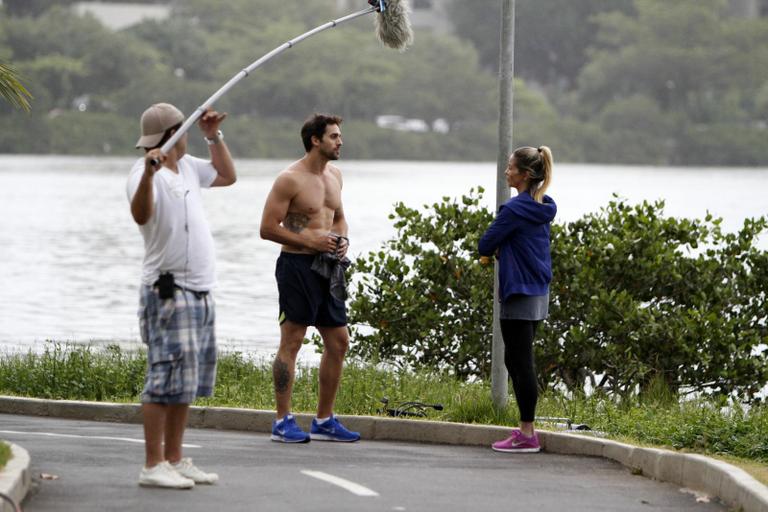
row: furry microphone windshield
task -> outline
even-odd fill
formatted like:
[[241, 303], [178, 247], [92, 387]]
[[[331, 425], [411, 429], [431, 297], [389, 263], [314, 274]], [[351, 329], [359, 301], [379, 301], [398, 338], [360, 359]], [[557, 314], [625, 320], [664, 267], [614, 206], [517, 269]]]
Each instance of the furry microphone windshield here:
[[369, 0], [369, 4], [374, 5], [377, 9], [376, 22], [376, 31], [378, 39], [386, 46], [403, 52], [413, 41], [413, 33], [409, 17], [410, 11], [408, 0]]

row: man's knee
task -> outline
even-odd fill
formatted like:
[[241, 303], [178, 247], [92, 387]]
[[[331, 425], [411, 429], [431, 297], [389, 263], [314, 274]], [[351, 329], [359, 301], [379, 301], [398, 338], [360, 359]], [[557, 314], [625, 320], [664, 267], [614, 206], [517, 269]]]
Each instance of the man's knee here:
[[303, 343], [303, 338], [281, 338], [280, 345], [280, 352], [289, 354], [292, 357], [296, 357]]
[[330, 355], [344, 356], [347, 352], [349, 348], [349, 335], [346, 327], [341, 327], [327, 330], [322, 330], [321, 333], [325, 350], [329, 352]]
[[349, 348], [349, 338], [345, 338], [341, 340], [337, 340], [333, 343], [331, 348], [332, 352], [340, 356], [345, 356]]
[[287, 321], [281, 327], [280, 350], [288, 353], [295, 357], [298, 353], [303, 343], [307, 327], [292, 323]]

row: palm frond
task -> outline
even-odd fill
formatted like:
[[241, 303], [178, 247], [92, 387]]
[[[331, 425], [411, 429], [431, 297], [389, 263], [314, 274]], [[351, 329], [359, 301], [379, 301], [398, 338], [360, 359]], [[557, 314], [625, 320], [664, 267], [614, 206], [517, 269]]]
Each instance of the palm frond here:
[[28, 111], [31, 109], [29, 100], [33, 97], [19, 80], [18, 75], [12, 67], [0, 62], [0, 96], [13, 105]]

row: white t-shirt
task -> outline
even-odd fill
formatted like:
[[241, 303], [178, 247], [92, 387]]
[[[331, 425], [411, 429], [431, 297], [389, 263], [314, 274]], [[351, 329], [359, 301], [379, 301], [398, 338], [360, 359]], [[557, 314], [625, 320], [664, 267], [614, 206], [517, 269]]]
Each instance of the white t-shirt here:
[[[156, 282], [161, 272], [172, 272], [177, 285], [196, 291], [209, 291], [215, 286], [215, 252], [213, 238], [203, 209], [201, 187], [209, 188], [218, 174], [211, 162], [187, 155], [178, 160], [178, 174], [163, 166], [153, 177], [154, 212], [150, 220], [139, 228], [144, 239], [145, 251], [141, 283], [151, 286]], [[127, 196], [130, 203], [139, 186], [145, 167], [145, 159], [140, 157], [132, 167], [127, 183]]]

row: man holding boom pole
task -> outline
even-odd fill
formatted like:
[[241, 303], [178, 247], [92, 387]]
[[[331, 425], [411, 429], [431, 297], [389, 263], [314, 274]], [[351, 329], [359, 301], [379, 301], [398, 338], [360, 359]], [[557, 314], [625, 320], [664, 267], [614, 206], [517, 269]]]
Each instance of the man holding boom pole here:
[[144, 239], [145, 251], [140, 299], [139, 321], [142, 340], [147, 346], [148, 369], [141, 398], [144, 428], [146, 461], [139, 478], [139, 486], [187, 489], [197, 484], [214, 484], [219, 476], [199, 470], [189, 458], [182, 458], [182, 441], [190, 404], [197, 396], [212, 396], [216, 370], [215, 312], [211, 291], [215, 284], [214, 253], [213, 238], [203, 210], [201, 188], [231, 186], [236, 180], [235, 168], [219, 127], [226, 116], [209, 109], [203, 113], [198, 124], [208, 145], [211, 160], [199, 159], [186, 154], [187, 134], [183, 134], [165, 155], [160, 149], [183, 124], [184, 116], [174, 105], [159, 103], [148, 108], [141, 117], [141, 136], [135, 147], [145, 149], [145, 155], [136, 161], [128, 177], [127, 192], [131, 213]]
[[[340, 170], [329, 162], [339, 159], [342, 145], [340, 117], [314, 113], [304, 124], [301, 133], [306, 155], [278, 175], [266, 200], [260, 228], [261, 237], [281, 244], [282, 251], [277, 261], [276, 273], [279, 295], [280, 346], [273, 364], [273, 374], [278, 416], [273, 424], [271, 440], [289, 443], [301, 443], [316, 440], [351, 442], [359, 440], [360, 435], [345, 428], [332, 413], [342, 372], [343, 362], [349, 343], [345, 303], [344, 270], [349, 264], [346, 254], [348, 249], [347, 226], [341, 199], [342, 177]], [[319, 369], [319, 398], [317, 412], [309, 434], [301, 430], [291, 413], [291, 398], [295, 372], [296, 359], [308, 326], [315, 326], [322, 337], [324, 349]]]

